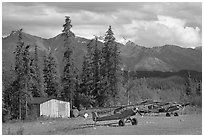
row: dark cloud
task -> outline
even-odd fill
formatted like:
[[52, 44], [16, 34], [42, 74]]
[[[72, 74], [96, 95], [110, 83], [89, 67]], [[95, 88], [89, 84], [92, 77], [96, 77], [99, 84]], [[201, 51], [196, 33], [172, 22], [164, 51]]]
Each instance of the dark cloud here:
[[[46, 7], [40, 4], [34, 3], [36, 4], [25, 3], [21, 2], [15, 3], [11, 3], [3, 2], [2, 5], [2, 12], [3, 16], [5, 13], [5, 15], [11, 13], [15, 14], [16, 11], [16, 14], [26, 14], [30, 14], [30, 16], [34, 15], [38, 15], [38, 16], [42, 15], [46, 15], [45, 8], [46, 10]], [[15, 15], [17, 16], [19, 15]]]
[[104, 13], [108, 13], [113, 12], [124, 9], [127, 9], [128, 6], [128, 9], [135, 9], [140, 7], [140, 5], [136, 3], [128, 2], [127, 3], [121, 2], [89, 2], [67, 2], [62, 2], [58, 3], [52, 2], [50, 3], [42, 3], [42, 4], [53, 7], [59, 12], [60, 12], [64, 13], [68, 11], [75, 12], [81, 10], [85, 10], [95, 12]]

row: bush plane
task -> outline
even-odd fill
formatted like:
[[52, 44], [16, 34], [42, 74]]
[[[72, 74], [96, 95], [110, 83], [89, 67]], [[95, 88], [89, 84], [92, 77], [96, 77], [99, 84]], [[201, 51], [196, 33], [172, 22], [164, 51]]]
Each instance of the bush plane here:
[[112, 111], [112, 113], [104, 116], [100, 116], [99, 117], [98, 112], [92, 112], [92, 118], [96, 125], [97, 120], [98, 121], [104, 121], [115, 120], [119, 120], [119, 126], [125, 126], [125, 123], [130, 122], [131, 122], [132, 125], [137, 125], [138, 122], [136, 118], [130, 118], [135, 115], [136, 115], [137, 111], [138, 112], [136, 108], [127, 108], [127, 106], [121, 106], [123, 107], [119, 107]]
[[166, 113], [166, 116], [169, 117], [170, 117], [170, 115], [178, 116], [178, 111], [184, 107], [188, 105], [189, 105], [189, 103], [185, 104], [181, 104], [183, 105], [176, 103], [165, 102], [151, 101], [147, 101], [140, 103], [144, 105], [142, 107], [140, 106], [138, 111], [141, 113], [145, 114], [150, 113]]
[[178, 111], [188, 105], [190, 104], [188, 103], [184, 104], [180, 105], [182, 104], [172, 103], [168, 103], [168, 104], [160, 106], [159, 110], [158, 108], [159, 113], [166, 113], [166, 116], [169, 117], [172, 115], [176, 116], [180, 115], [178, 113]]
[[96, 122], [101, 121], [119, 120], [119, 123], [118, 121], [119, 126], [124, 126], [126, 122], [131, 122], [132, 125], [137, 125], [138, 123], [137, 119], [134, 117], [135, 118], [131, 118], [137, 114], [137, 113], [141, 115], [142, 117], [144, 114], [157, 113], [166, 113], [166, 116], [169, 117], [173, 114], [174, 116], [178, 116], [178, 111], [185, 106], [189, 105], [189, 103], [185, 104], [182, 105], [177, 103], [162, 102], [148, 100], [141, 102], [134, 105], [129, 105], [117, 107], [116, 109], [109, 111], [92, 112], [92, 118], [96, 125]]

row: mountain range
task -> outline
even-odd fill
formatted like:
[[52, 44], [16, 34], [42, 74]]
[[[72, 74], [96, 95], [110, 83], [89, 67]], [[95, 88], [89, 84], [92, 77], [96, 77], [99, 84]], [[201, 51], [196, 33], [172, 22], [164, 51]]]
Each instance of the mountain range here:
[[[129, 40], [126, 44], [118, 43], [118, 47], [119, 47], [122, 66], [132, 71], [153, 71], [172, 72], [176, 72], [182, 70], [192, 70], [202, 72], [202, 47], [198, 47], [193, 49], [191, 48], [184, 48], [174, 45], [166, 45], [159, 47], [148, 48], [136, 44], [130, 41]], [[51, 50], [58, 64], [60, 73], [63, 69], [62, 65], [63, 55], [65, 49], [63, 44], [64, 42], [63, 38], [61, 34], [49, 39], [45, 39], [40, 37], [31, 35], [23, 32], [23, 39], [24, 43], [30, 45], [30, 51], [32, 52], [34, 51], [34, 47], [36, 44], [39, 52], [40, 61], [40, 65], [43, 65], [43, 56]], [[14, 66], [15, 56], [13, 52], [15, 51], [18, 37], [18, 31], [12, 31], [10, 35], [2, 39], [2, 65], [3, 69], [7, 70], [12, 66]], [[72, 39], [72, 43], [74, 46], [75, 59], [77, 67], [81, 70], [83, 60], [83, 56], [87, 53], [87, 45], [90, 41], [90, 39], [80, 37], [76, 37]], [[102, 47], [103, 43], [99, 40], [98, 43], [99, 47]]]

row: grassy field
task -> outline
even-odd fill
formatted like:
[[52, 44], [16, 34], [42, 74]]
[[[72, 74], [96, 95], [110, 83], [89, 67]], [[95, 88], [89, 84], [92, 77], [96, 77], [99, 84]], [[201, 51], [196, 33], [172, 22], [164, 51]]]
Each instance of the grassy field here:
[[59, 119], [39, 120], [31, 122], [27, 122], [3, 123], [2, 126], [2, 135], [10, 134], [45, 135], [55, 134], [60, 135], [70, 134], [75, 135], [77, 134], [82, 135], [126, 135], [130, 134], [135, 135], [202, 135], [202, 114], [190, 114], [186, 115], [181, 115], [177, 117], [153, 116], [135, 116], [138, 120], [138, 125], [134, 126], [128, 123], [123, 127], [118, 127], [118, 121], [97, 122], [95, 126], [91, 118], [84, 118], [82, 117], [66, 119]]

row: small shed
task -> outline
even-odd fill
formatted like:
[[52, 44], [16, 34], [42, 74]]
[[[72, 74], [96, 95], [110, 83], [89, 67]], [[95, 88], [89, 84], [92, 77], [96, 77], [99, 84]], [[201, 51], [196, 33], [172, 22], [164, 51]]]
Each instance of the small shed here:
[[53, 98], [46, 98], [37, 97], [33, 98], [28, 101], [30, 113], [30, 115], [35, 117], [44, 116], [55, 118], [62, 117], [62, 118], [66, 118], [70, 117], [70, 103], [68, 102]]

